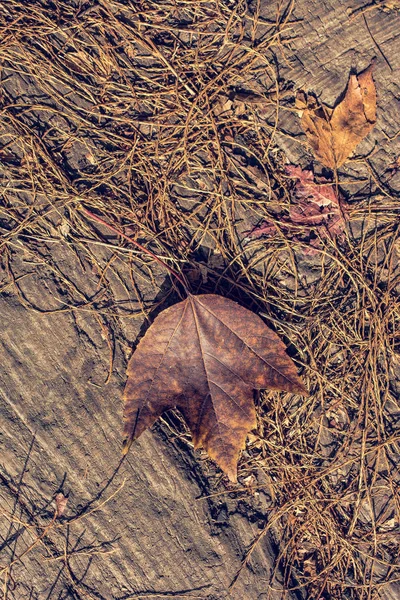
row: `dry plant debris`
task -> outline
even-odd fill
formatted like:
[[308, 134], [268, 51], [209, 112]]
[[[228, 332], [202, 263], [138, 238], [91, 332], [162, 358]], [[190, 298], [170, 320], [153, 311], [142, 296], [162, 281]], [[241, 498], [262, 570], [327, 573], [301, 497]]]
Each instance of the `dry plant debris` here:
[[192, 433], [195, 448], [202, 446], [224, 471], [232, 482], [236, 482], [238, 454], [244, 448], [248, 432], [256, 426], [256, 414], [252, 396], [253, 390], [266, 388], [302, 394], [307, 393], [297, 374], [296, 367], [286, 354], [284, 346], [276, 334], [267, 327], [259, 317], [232, 301], [217, 295], [208, 294], [195, 296], [191, 295], [185, 300], [165, 310], [158, 316], [137, 347], [128, 365], [128, 379], [125, 390], [125, 449], [161, 416], [164, 411], [177, 407], [183, 415]]
[[56, 512], [57, 518], [60, 518], [64, 513], [68, 502], [68, 498], [66, 497], [65, 497], [61, 492], [56, 495], [55, 501], [56, 505]]
[[373, 128], [376, 122], [376, 90], [372, 75], [373, 63], [359, 75], [351, 74], [343, 99], [332, 109], [319, 103], [317, 99], [311, 95], [307, 97], [303, 92], [298, 92], [296, 100], [297, 107], [302, 111], [301, 124], [316, 158], [324, 165], [335, 170], [345, 163], [356, 147]]
[[[275, 133], [286, 134], [279, 121], [286, 89], [274, 66], [284, 48], [286, 32], [295, 33], [292, 2], [270, 22], [258, 17], [244, 2], [167, 0], [90, 2], [9, 0], [0, 7], [1, 108], [0, 171], [3, 183], [0, 206], [1, 291], [14, 293], [29, 310], [63, 311], [95, 321], [109, 344], [110, 357], [123, 350], [112, 340], [132, 343], [133, 336], [125, 334], [130, 323], [148, 318], [155, 302], [147, 287], [162, 287], [155, 262], [92, 225], [77, 207], [81, 204], [119, 224], [122, 229], [174, 265], [185, 263], [208, 270], [202, 292], [222, 294], [266, 315], [279, 336], [295, 350], [311, 395], [306, 398], [273, 391], [262, 394], [258, 403], [258, 435], [251, 435], [237, 471], [244, 488], [218, 486], [215, 494], [248, 498], [247, 477], [257, 477], [256, 493], [268, 498], [262, 508], [266, 524], [245, 559], [246, 565], [271, 531], [279, 547], [274, 576], [283, 568], [285, 589], [302, 588], [306, 597], [361, 600], [378, 596], [391, 581], [399, 580], [399, 441], [400, 343], [398, 195], [367, 164], [356, 191], [340, 176], [337, 184], [347, 195], [349, 225], [357, 231], [338, 244], [321, 235], [320, 252], [305, 266], [300, 263], [310, 229], [298, 223], [298, 236], [278, 226], [294, 199], [293, 180], [285, 174], [286, 159], [275, 145]], [[280, 229], [270, 240], [243, 240], [243, 233], [265, 219]], [[256, 92], [264, 98], [263, 118], [256, 106], [229, 100], [235, 90]], [[156, 300], [161, 303], [172, 293], [169, 286]], [[47, 303], [35, 293], [39, 289], [48, 290]], [[217, 269], [211, 260], [217, 254], [223, 261]]]
[[[87, 521], [102, 509], [119, 494], [125, 484], [124, 480], [114, 492], [100, 501], [92, 499], [75, 514], [62, 519], [68, 500], [61, 492], [56, 495], [55, 500], [56, 507], [52, 516], [42, 510], [31, 506], [29, 502], [25, 502], [24, 495], [19, 488], [15, 488], [9, 480], [1, 473], [2, 484], [8, 495], [12, 495], [15, 504], [13, 510], [5, 510], [1, 508], [0, 514], [4, 522], [9, 524], [9, 537], [6, 541], [5, 546], [15, 537], [22, 538], [24, 550], [18, 554], [14, 552], [11, 556], [11, 561], [5, 564], [5, 552], [2, 553], [2, 562], [0, 566], [0, 575], [3, 579], [4, 598], [21, 598], [25, 593], [24, 586], [20, 586], [16, 575], [18, 568], [27, 564], [33, 555], [38, 554], [35, 558], [43, 564], [57, 562], [64, 565], [67, 587], [70, 593], [77, 594], [92, 599], [94, 597], [76, 573], [75, 557], [85, 556], [92, 560], [96, 557], [108, 557], [116, 551], [112, 541], [91, 541], [80, 528], [82, 522]], [[21, 483], [26, 472], [21, 473]], [[20, 510], [15, 510], [17, 505]]]
[[[321, 240], [327, 238], [343, 242], [343, 234], [345, 227], [346, 212], [343, 203], [340, 204], [334, 185], [323, 178], [317, 183], [312, 171], [293, 165], [286, 165], [285, 172], [295, 183], [288, 216], [282, 215], [278, 225], [270, 220], [264, 221], [245, 234], [249, 239], [257, 239], [263, 237], [270, 237], [277, 234], [279, 230], [284, 230], [293, 241], [304, 242], [308, 245], [302, 250], [305, 255], [316, 255], [321, 248]], [[317, 232], [318, 238], [310, 235], [313, 230]]]

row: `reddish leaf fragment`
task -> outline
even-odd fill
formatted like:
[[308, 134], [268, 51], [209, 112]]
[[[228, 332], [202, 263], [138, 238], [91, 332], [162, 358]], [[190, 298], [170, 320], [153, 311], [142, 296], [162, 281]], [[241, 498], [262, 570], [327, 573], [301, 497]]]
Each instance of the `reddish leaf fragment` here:
[[287, 165], [285, 169], [286, 172], [289, 177], [298, 179], [297, 180], [295, 188], [297, 198], [302, 199], [300, 198], [308, 199], [320, 206], [328, 206], [334, 204], [338, 205], [338, 201], [333, 184], [324, 183], [320, 185], [315, 182], [313, 172], [309, 170], [304, 170], [299, 166], [291, 165]]
[[[315, 181], [313, 172], [309, 170], [304, 170], [299, 166], [289, 165], [285, 168], [287, 175], [296, 180], [293, 190], [292, 201], [289, 211], [289, 215], [283, 215], [279, 224], [280, 229], [289, 235], [291, 239], [303, 242], [308, 241], [314, 248], [305, 249], [305, 253], [316, 254], [319, 243], [318, 239], [314, 240], [307, 239], [307, 231], [303, 232], [299, 227], [316, 229], [322, 238], [341, 238], [345, 227], [345, 210], [340, 204], [333, 185], [324, 179], [320, 184]], [[245, 235], [249, 238], [256, 239], [263, 237], [270, 237], [276, 233], [277, 229], [273, 222], [266, 220]]]
[[68, 500], [62, 493], [58, 493], [55, 498], [56, 506], [56, 517], [58, 518], [62, 516], [65, 510]]
[[289, 165], [285, 168], [288, 175], [297, 179], [294, 189], [294, 199], [296, 203], [290, 210], [290, 218], [292, 222], [312, 226], [322, 226], [319, 230], [321, 237], [340, 237], [344, 230], [345, 224], [338, 198], [334, 189], [333, 184], [328, 184], [324, 179], [322, 184], [317, 184], [314, 179], [314, 174], [308, 170], [303, 170], [298, 166]]
[[267, 388], [302, 394], [307, 393], [298, 375], [294, 364], [286, 354], [284, 345], [276, 334], [267, 327], [260, 317], [230, 300], [213, 294], [193, 296], [165, 310], [157, 317], [140, 342], [128, 365], [128, 378], [124, 394], [125, 405], [124, 452], [128, 450], [133, 439], [137, 438], [169, 408], [179, 408], [192, 432], [195, 448], [202, 446], [232, 480], [236, 481], [237, 462], [249, 431], [257, 425], [252, 391]]

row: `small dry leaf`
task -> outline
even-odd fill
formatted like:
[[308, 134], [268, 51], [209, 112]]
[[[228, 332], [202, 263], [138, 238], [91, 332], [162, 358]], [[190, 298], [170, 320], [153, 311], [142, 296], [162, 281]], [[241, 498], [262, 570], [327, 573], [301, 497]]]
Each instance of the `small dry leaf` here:
[[60, 233], [63, 237], [67, 237], [69, 235], [70, 231], [70, 226], [67, 220], [63, 219], [61, 223], [58, 228], [58, 229]]
[[257, 483], [257, 478], [252, 474], [248, 476], [242, 479], [241, 478], [241, 482], [248, 490], [253, 496], [255, 491], [254, 489]]
[[226, 96], [222, 96], [214, 106], [213, 111], [216, 116], [226, 115], [231, 112], [233, 104], [231, 100]]
[[350, 420], [347, 411], [344, 406], [337, 404], [337, 405], [327, 410], [325, 414], [328, 421], [329, 427], [335, 429], [339, 431], [344, 431], [348, 427]]
[[324, 179], [321, 180], [321, 184], [315, 182], [314, 175], [312, 171], [302, 169], [298, 166], [290, 165], [286, 167], [286, 173], [291, 177], [296, 179], [294, 190], [294, 205], [290, 211], [291, 222], [295, 223], [319, 227], [319, 232], [322, 238], [332, 237], [340, 239], [345, 227], [345, 222], [344, 218], [346, 215], [344, 208], [340, 206], [333, 184]]
[[[307, 233], [311, 228], [318, 231], [320, 238], [341, 238], [345, 227], [344, 208], [341, 209], [333, 184], [324, 179], [319, 184], [315, 181], [313, 172], [309, 170], [303, 170], [300, 166], [288, 165], [285, 170], [288, 176], [296, 180], [293, 188], [292, 203], [290, 207], [288, 216], [282, 216], [279, 225], [280, 229], [290, 236], [294, 240], [304, 242], [308, 241], [310, 245], [306, 252], [310, 254], [316, 253], [315, 247], [319, 247], [319, 239], [308, 239]], [[249, 238], [254, 239], [273, 236], [277, 233], [277, 229], [273, 221], [264, 221], [259, 225], [245, 234]], [[304, 226], [305, 231], [298, 230], [300, 225]]]
[[56, 506], [56, 517], [58, 518], [62, 516], [65, 510], [68, 500], [62, 493], [58, 493], [55, 498]]
[[307, 199], [321, 207], [332, 205], [338, 205], [338, 200], [334, 188], [334, 184], [325, 182], [320, 185], [315, 182], [313, 172], [309, 170], [303, 169], [299, 166], [291, 165], [287, 165], [285, 169], [286, 173], [288, 176], [297, 180], [296, 187], [296, 194], [298, 198]]
[[297, 374], [295, 365], [286, 354], [284, 345], [276, 334], [267, 327], [260, 317], [230, 300], [213, 294], [195, 296], [189, 295], [187, 299], [168, 308], [157, 317], [140, 342], [128, 365], [128, 378], [124, 394], [125, 405], [124, 452], [128, 450], [133, 439], [137, 438], [160, 417], [163, 412], [171, 408], [178, 408], [183, 415], [192, 433], [195, 448], [202, 446], [234, 483], [236, 479], [237, 462], [249, 431], [257, 425], [252, 391], [267, 388], [303, 394], [307, 393]]
[[297, 107], [303, 110], [301, 124], [316, 158], [323, 164], [331, 169], [335, 169], [341, 166], [364, 138], [372, 129], [376, 122], [376, 90], [372, 75], [373, 63], [359, 75], [351, 74], [343, 99], [332, 109], [324, 105], [320, 105], [314, 96], [307, 97], [302, 91], [298, 93], [296, 101]]

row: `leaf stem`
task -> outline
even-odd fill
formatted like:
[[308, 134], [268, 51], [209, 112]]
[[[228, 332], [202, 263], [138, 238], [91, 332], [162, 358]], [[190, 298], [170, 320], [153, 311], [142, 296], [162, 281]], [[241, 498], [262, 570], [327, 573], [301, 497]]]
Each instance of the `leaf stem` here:
[[139, 249], [146, 254], [152, 258], [159, 264], [165, 268], [169, 273], [173, 275], [180, 284], [184, 287], [185, 291], [189, 294], [188, 285], [183, 275], [178, 273], [178, 272], [167, 264], [160, 258], [150, 250], [132, 238], [128, 236], [120, 230], [113, 225], [107, 222], [100, 217], [94, 214], [83, 206], [79, 208], [83, 212], [92, 220], [96, 221], [115, 233], [128, 241]]

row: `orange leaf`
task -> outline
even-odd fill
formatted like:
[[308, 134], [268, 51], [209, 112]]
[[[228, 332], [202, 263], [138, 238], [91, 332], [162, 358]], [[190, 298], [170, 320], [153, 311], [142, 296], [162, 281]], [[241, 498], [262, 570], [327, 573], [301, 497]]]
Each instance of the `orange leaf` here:
[[346, 160], [356, 147], [372, 129], [376, 122], [376, 90], [372, 75], [372, 64], [359, 75], [351, 74], [343, 99], [333, 110], [319, 103], [314, 96], [307, 97], [302, 91], [298, 93], [296, 103], [299, 108], [304, 109], [301, 119], [301, 124], [316, 158], [327, 167], [335, 169], [343, 165]]
[[253, 390], [267, 388], [307, 394], [304, 386], [299, 378], [294, 364], [286, 354], [284, 345], [276, 334], [270, 330], [258, 316], [234, 302], [218, 295], [209, 294], [195, 296], [189, 295], [187, 299], [168, 308], [157, 317], [140, 342], [128, 365], [128, 378], [124, 395], [125, 404], [124, 453], [128, 450], [132, 441], [155, 422], [165, 410], [176, 407], [181, 411], [192, 433], [195, 447], [203, 446], [232, 481], [236, 481], [237, 462], [249, 431], [256, 426], [256, 415], [253, 399]]

